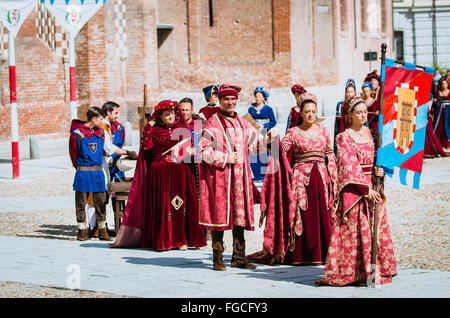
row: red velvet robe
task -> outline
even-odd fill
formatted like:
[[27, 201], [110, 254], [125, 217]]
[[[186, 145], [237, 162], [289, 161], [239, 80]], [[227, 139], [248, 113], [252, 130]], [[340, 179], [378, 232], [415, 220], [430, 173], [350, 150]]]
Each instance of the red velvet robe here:
[[368, 112], [372, 113], [368, 115], [369, 127], [371, 131], [372, 135], [374, 135], [378, 132], [379, 116], [379, 115], [372, 114], [379, 110], [379, 99], [375, 99], [368, 107]]
[[270, 158], [265, 179], [261, 191], [261, 215], [259, 227], [265, 218], [263, 250], [247, 256], [248, 260], [252, 262], [267, 264], [272, 265], [280, 260], [283, 261], [288, 249], [294, 249], [296, 234], [300, 235], [302, 231], [302, 226], [301, 219], [295, 224], [296, 207], [293, 192], [290, 185], [291, 170], [290, 163], [283, 149], [280, 141], [278, 139], [278, 155], [272, 155]]
[[288, 129], [289, 129], [293, 127], [301, 125], [303, 121], [303, 119], [301, 116], [299, 111], [296, 110], [300, 107], [295, 106], [291, 108], [289, 118]]
[[[220, 112], [210, 118], [205, 124], [202, 135], [199, 141], [199, 152], [202, 161], [200, 165], [199, 176], [200, 200], [200, 224], [204, 229], [221, 231], [233, 229], [233, 225], [241, 226], [248, 230], [254, 230], [254, 189], [249, 161], [249, 151], [256, 152], [257, 146], [257, 135], [247, 122], [235, 114], [235, 119], [227, 119]], [[236, 151], [239, 155], [239, 162], [233, 165], [227, 163], [230, 153]]]
[[[131, 189], [124, 214], [122, 224], [112, 247], [136, 247], [151, 248], [157, 250], [167, 250], [185, 245], [200, 247], [206, 245], [205, 234], [198, 224], [198, 195], [195, 178], [187, 163], [180, 162], [183, 156], [182, 152], [172, 152], [164, 153], [185, 138], [191, 138], [189, 130], [181, 124], [175, 123], [170, 130], [157, 122], [153, 128], [148, 122], [143, 135], [136, 169]], [[176, 128], [185, 129], [185, 134], [176, 139], [172, 136]], [[187, 141], [187, 145], [192, 146]]]
[[220, 107], [218, 106], [212, 106], [208, 105], [206, 106], [205, 106], [199, 110], [199, 116], [200, 116], [205, 120], [207, 120], [215, 114], [216, 114], [220, 111]]

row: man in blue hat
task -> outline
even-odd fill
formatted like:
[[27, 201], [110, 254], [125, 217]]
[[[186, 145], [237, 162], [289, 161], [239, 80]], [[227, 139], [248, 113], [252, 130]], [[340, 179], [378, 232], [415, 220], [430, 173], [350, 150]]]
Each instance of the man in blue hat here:
[[220, 111], [220, 106], [217, 105], [218, 99], [218, 90], [219, 86], [215, 84], [213, 84], [203, 88], [203, 92], [206, 100], [208, 104], [204, 107], [199, 110], [199, 116], [203, 118], [205, 120], [207, 120], [212, 116]]

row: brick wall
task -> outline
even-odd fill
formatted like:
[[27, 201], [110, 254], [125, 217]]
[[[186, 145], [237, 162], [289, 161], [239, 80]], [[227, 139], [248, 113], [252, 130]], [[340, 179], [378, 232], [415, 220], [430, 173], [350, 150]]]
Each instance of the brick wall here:
[[158, 24], [170, 25], [174, 28], [167, 35], [160, 31], [160, 41], [164, 39], [159, 49], [159, 69], [161, 94], [179, 91], [192, 92], [200, 92], [203, 87], [213, 83], [229, 82], [240, 85], [243, 89], [240, 98], [248, 102], [253, 101], [253, 91], [256, 86], [277, 87], [289, 85], [290, 81], [289, 2], [285, 0], [260, 0], [255, 7], [255, 1], [225, 1], [216, 0], [212, 1], [213, 25], [210, 25], [209, 0], [180, 1], [171, 0], [158, 3]]
[[[125, 1], [127, 5], [126, 19], [127, 23], [126, 31], [128, 38], [128, 56], [121, 58], [117, 44], [114, 6], [117, 2], [113, 0], [107, 2], [80, 31], [76, 38], [76, 56], [77, 96], [79, 104], [78, 117], [84, 120], [86, 111], [89, 106], [101, 106], [105, 101], [112, 100], [122, 105], [121, 114], [138, 127], [137, 107], [143, 105], [143, 86], [147, 84], [149, 105], [155, 105], [159, 98], [158, 61], [156, 30], [156, 0]], [[68, 135], [70, 124], [68, 61], [56, 55], [45, 43], [36, 37], [37, 32], [36, 21], [37, 14], [35, 9], [23, 25], [16, 40], [16, 60], [19, 130], [19, 137], [22, 141], [32, 135], [37, 135], [44, 138], [64, 137]], [[1, 96], [0, 113], [0, 140], [8, 140], [10, 136], [9, 84], [8, 61], [0, 63]]]
[[[68, 103], [65, 103], [65, 93], [64, 70], [62, 60], [54, 56], [46, 45], [36, 37], [36, 10], [34, 10], [23, 25], [15, 41], [16, 57], [16, 78], [18, 105], [19, 137], [23, 138], [29, 135], [60, 135], [67, 130], [69, 117], [68, 110]], [[1, 63], [1, 85], [0, 126], [0, 141], [10, 138], [11, 129], [9, 99], [9, 77], [8, 60]]]
[[[234, 83], [243, 87], [238, 104], [243, 109], [254, 100], [253, 91], [256, 86], [263, 86], [280, 94], [288, 93], [286, 101], [290, 99], [289, 88], [294, 83], [300, 83], [307, 87], [342, 87], [348, 77], [354, 77], [360, 87], [364, 75], [372, 69], [379, 68], [379, 62], [371, 64], [362, 60], [366, 50], [379, 51], [382, 41], [389, 41], [388, 56], [392, 53], [392, 15], [389, 10], [384, 18], [385, 24], [377, 38], [368, 32], [370, 28], [360, 21], [360, 12], [364, 12], [359, 1], [347, 0], [179, 0], [109, 0], [82, 29], [76, 39], [77, 87], [79, 106], [78, 115], [83, 120], [87, 106], [100, 106], [109, 99], [121, 104], [121, 118], [138, 126], [137, 108], [143, 104], [144, 84], [148, 87], [147, 104], [152, 107], [162, 98], [176, 98], [185, 94], [199, 97], [196, 108], [200, 108], [202, 88], [212, 83]], [[16, 41], [17, 88], [19, 105], [19, 133], [21, 140], [35, 134], [48, 137], [67, 136], [70, 123], [68, 62], [59, 57], [41, 40], [36, 37], [36, 12], [32, 12], [23, 26]], [[1, 97], [0, 112], [0, 140], [10, 139], [8, 60], [0, 62]], [[126, 5], [125, 24], [127, 55], [120, 51], [118, 39], [117, 6], [121, 1]], [[385, 8], [391, 8], [391, 0], [386, 0]], [[274, 97], [270, 100], [274, 105], [279, 104]], [[353, 18], [356, 11], [356, 26]]]

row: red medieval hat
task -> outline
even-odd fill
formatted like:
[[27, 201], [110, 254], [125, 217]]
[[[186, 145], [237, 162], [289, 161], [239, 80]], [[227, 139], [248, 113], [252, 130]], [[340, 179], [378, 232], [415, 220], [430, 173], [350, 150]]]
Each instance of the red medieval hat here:
[[163, 100], [156, 106], [149, 120], [149, 121], [156, 120], [160, 120], [160, 116], [164, 111], [169, 110], [173, 110], [175, 113], [176, 118], [175, 120], [181, 123], [186, 126], [187, 126], [187, 124], [184, 117], [179, 109], [179, 105], [177, 101], [167, 100]]
[[375, 70], [372, 72], [367, 74], [366, 79], [365, 77], [364, 82], [371, 81], [371, 79], [376, 79], [379, 83], [381, 80], [379, 75], [378, 75], [376, 70]]
[[234, 96], [238, 99], [238, 95], [241, 90], [241, 87], [231, 84], [221, 84], [217, 91], [219, 99], [225, 96]]
[[307, 91], [302, 86], [298, 84], [294, 84], [291, 88], [291, 91], [293, 95], [296, 92], [300, 94], [306, 93]]

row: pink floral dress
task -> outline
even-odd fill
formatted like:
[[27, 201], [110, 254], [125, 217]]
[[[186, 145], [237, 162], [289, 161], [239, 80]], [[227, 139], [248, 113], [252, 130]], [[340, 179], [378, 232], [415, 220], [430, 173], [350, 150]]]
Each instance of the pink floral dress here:
[[329, 135], [325, 127], [320, 126], [320, 132], [309, 135], [297, 126], [288, 130], [282, 141], [283, 150], [287, 152], [292, 149], [294, 151], [295, 163], [292, 170], [293, 174], [291, 185], [295, 198], [295, 205], [298, 211], [307, 209], [308, 203], [305, 187], [309, 185], [310, 174], [314, 164], [316, 164], [325, 188], [326, 203], [329, 208], [333, 208], [333, 202], [337, 187], [337, 171], [336, 160], [331, 145]]
[[[338, 162], [338, 175], [339, 191], [333, 217], [333, 229], [324, 271], [323, 278], [317, 283], [338, 286], [342, 286], [354, 283], [365, 283], [370, 278], [371, 268], [371, 248], [374, 210], [375, 205], [366, 198], [370, 188], [375, 189], [372, 174], [375, 159], [374, 142], [358, 143], [353, 139], [348, 130], [347, 130], [337, 136]], [[397, 274], [396, 265], [384, 201], [379, 206], [379, 219], [377, 258], [375, 280], [376, 284], [390, 283], [393, 277]]]
[[331, 235], [331, 215], [335, 193], [337, 189], [336, 183], [337, 173], [336, 160], [331, 145], [330, 139], [327, 130], [320, 125], [318, 131], [307, 132], [298, 127], [290, 128], [282, 140], [283, 151], [289, 152], [289, 156], [295, 160], [292, 169], [291, 187], [293, 198], [292, 204], [295, 208], [294, 222], [296, 238], [294, 244], [287, 253], [283, 263], [288, 264], [311, 264], [315, 265], [324, 264]]

